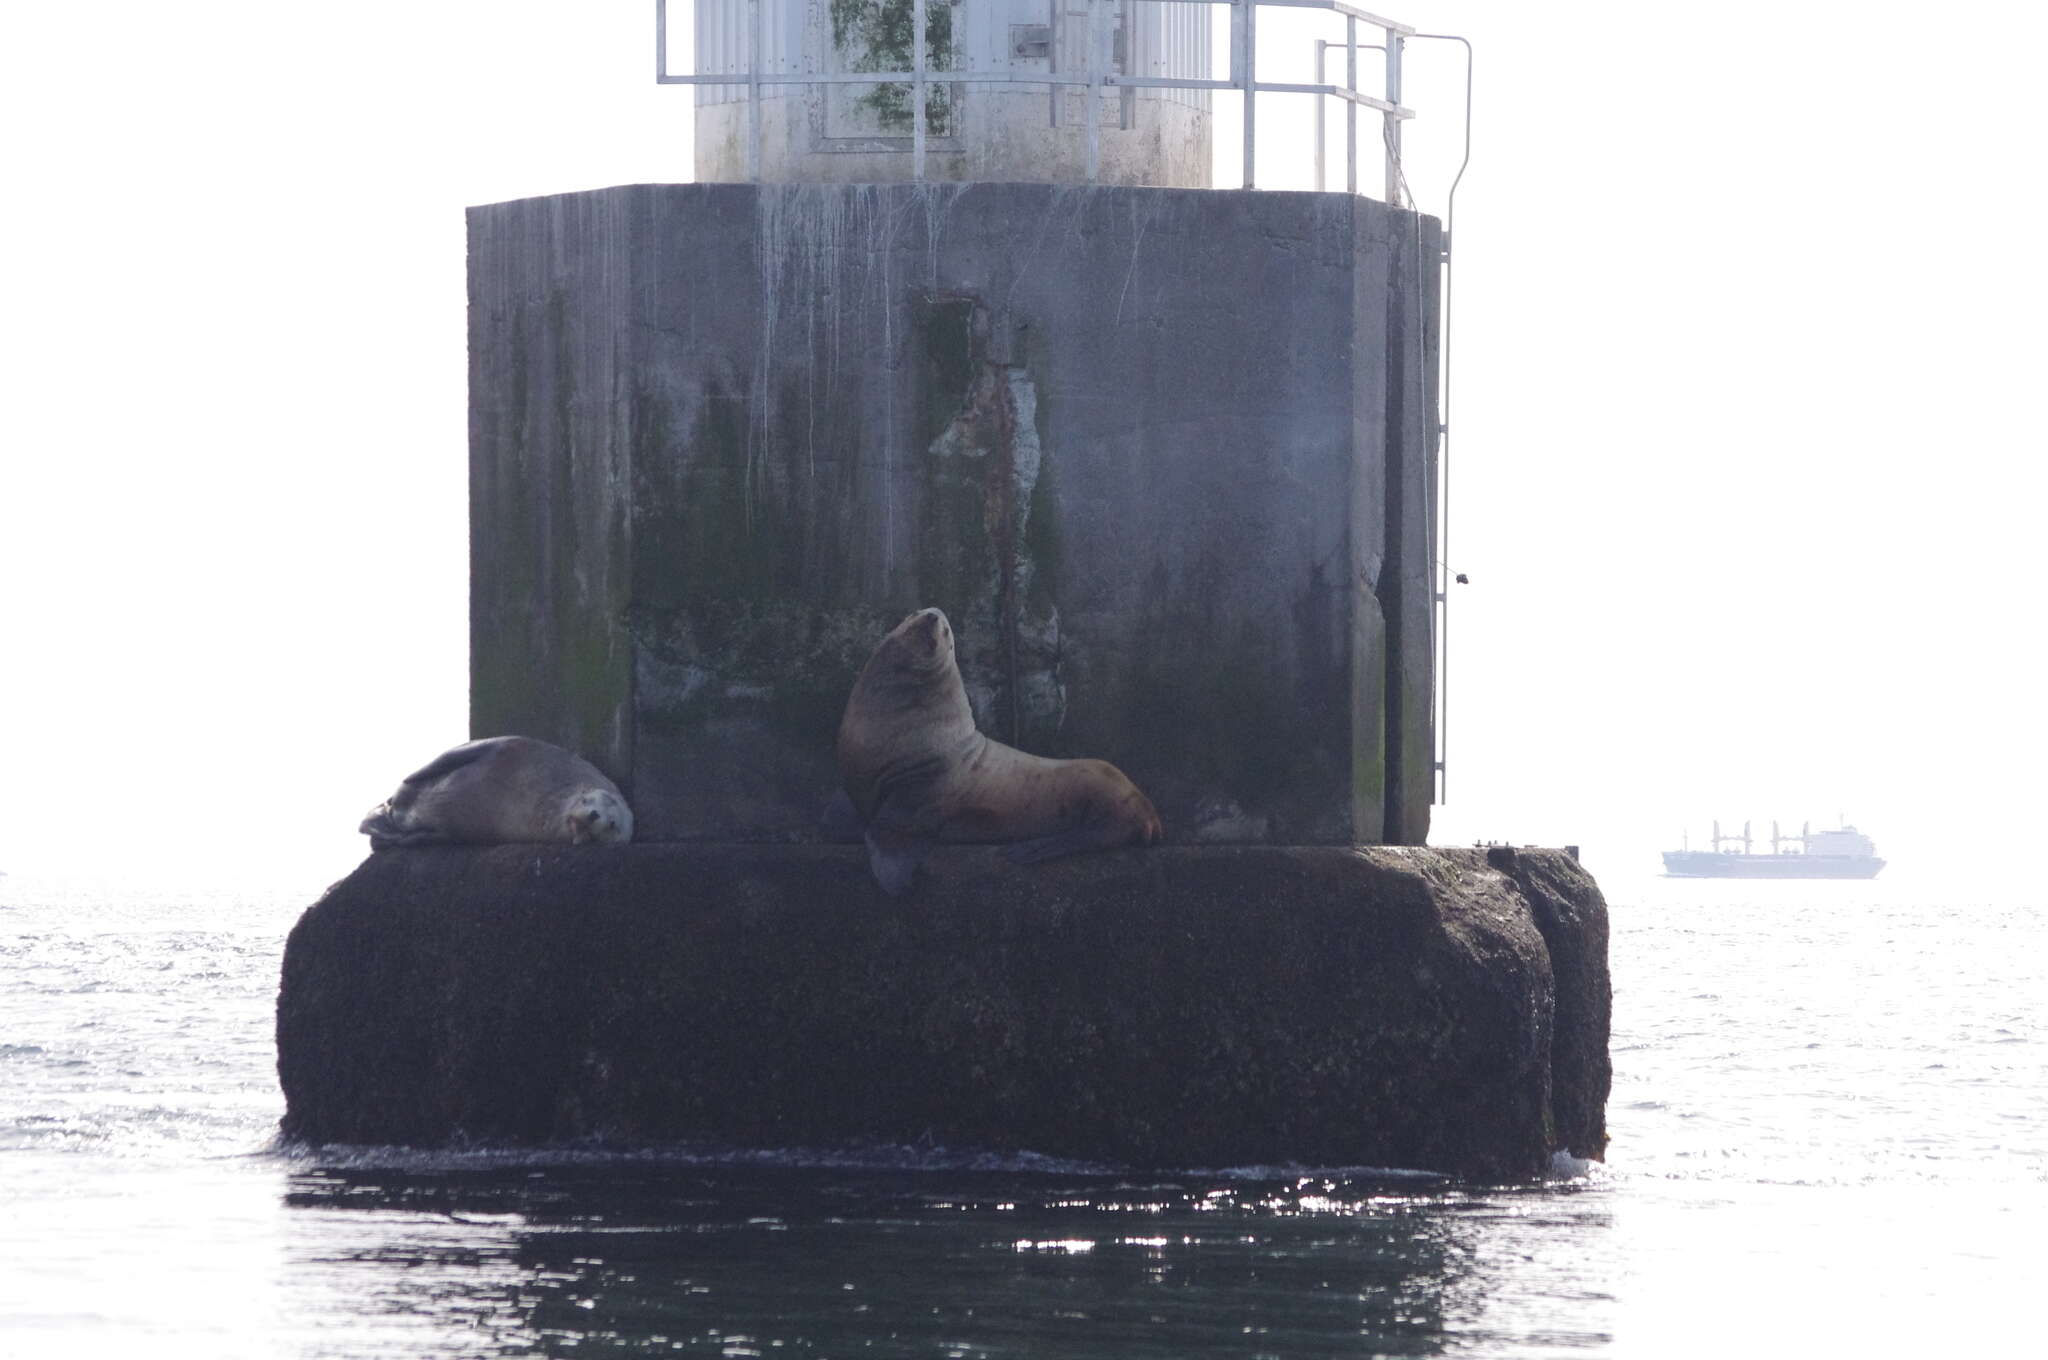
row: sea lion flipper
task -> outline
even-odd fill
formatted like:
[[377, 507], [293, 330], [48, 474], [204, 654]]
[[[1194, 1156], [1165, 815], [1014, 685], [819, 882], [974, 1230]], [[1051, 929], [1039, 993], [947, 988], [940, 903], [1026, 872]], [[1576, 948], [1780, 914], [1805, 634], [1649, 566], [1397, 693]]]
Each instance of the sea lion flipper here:
[[369, 836], [373, 851], [447, 842], [450, 838], [434, 829], [423, 829], [409, 824], [389, 802], [373, 810], [358, 827], [359, 833]]
[[875, 818], [880, 820], [892, 816], [912, 815], [927, 804], [946, 775], [949, 763], [942, 756], [928, 755], [884, 772], [875, 782]]
[[402, 829], [392, 815], [391, 805], [388, 801], [371, 810], [359, 825], [357, 832], [370, 837], [373, 851], [390, 848], [401, 843]]
[[[943, 762], [935, 758], [918, 762], [904, 769], [892, 772], [877, 782], [875, 802], [864, 829], [872, 849], [877, 832], [885, 837], [885, 844], [892, 850], [902, 842], [942, 840], [939, 822], [933, 811], [940, 804], [936, 793], [945, 773]], [[920, 850], [917, 858], [922, 859], [924, 851]]]
[[820, 818], [819, 829], [828, 840], [847, 843], [863, 840], [863, 824], [851, 798], [844, 789], [835, 792], [828, 801]]
[[929, 848], [929, 843], [921, 838], [871, 828], [864, 837], [869, 853], [870, 868], [879, 885], [891, 896], [900, 896], [909, 889]]

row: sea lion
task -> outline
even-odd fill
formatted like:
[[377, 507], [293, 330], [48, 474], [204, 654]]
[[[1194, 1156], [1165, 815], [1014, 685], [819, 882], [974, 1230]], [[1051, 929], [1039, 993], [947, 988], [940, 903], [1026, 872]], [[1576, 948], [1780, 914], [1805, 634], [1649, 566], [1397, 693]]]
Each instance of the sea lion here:
[[894, 895], [907, 889], [926, 850], [932, 842], [1008, 843], [1004, 855], [1025, 864], [1081, 851], [1156, 842], [1162, 827], [1152, 804], [1120, 769], [1099, 759], [1058, 760], [1034, 756], [990, 739], [976, 729], [956, 660], [952, 628], [941, 610], [928, 607], [909, 616], [885, 637], [854, 683], [838, 732], [837, 753], [844, 789], [868, 846], [871, 868], [884, 889]]
[[633, 833], [633, 814], [616, 786], [590, 763], [558, 746], [527, 737], [503, 736], [477, 740], [453, 748], [405, 778], [396, 793], [369, 813], [358, 829], [370, 837], [373, 850], [432, 843], [604, 843], [629, 841]]

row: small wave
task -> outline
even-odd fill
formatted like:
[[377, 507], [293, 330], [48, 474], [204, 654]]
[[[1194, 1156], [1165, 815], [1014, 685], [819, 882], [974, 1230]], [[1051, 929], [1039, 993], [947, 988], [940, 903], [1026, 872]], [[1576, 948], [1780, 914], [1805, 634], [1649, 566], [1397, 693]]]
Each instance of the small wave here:
[[278, 1137], [259, 1154], [310, 1168], [421, 1172], [619, 1165], [758, 1168], [801, 1170], [941, 1171], [1100, 1176], [1125, 1175], [1129, 1169], [1114, 1164], [1048, 1156], [1027, 1151], [1005, 1153], [907, 1144], [865, 1144], [846, 1147], [749, 1148], [689, 1143], [640, 1145], [576, 1144], [534, 1148], [477, 1146], [430, 1149], [378, 1145], [308, 1144]]
[[1620, 1179], [1619, 1174], [1605, 1162], [1590, 1158], [1578, 1157], [1567, 1148], [1553, 1153], [1548, 1174], [1543, 1178], [1545, 1184], [1604, 1185], [1612, 1184]]
[[1284, 1163], [1280, 1164], [1256, 1164], [1230, 1167], [1192, 1169], [1182, 1174], [1199, 1177], [1232, 1180], [1269, 1181], [1311, 1179], [1338, 1180], [1378, 1180], [1443, 1182], [1453, 1179], [1444, 1173], [1422, 1169], [1358, 1165], [1327, 1166]]
[[[801, 1170], [956, 1172], [1125, 1178], [1142, 1170], [1125, 1165], [1023, 1151], [1001, 1152], [927, 1145], [879, 1143], [832, 1147], [753, 1148], [689, 1143], [632, 1146], [580, 1144], [532, 1148], [475, 1146], [429, 1149], [376, 1145], [298, 1143], [279, 1136], [257, 1154], [312, 1168], [422, 1172], [645, 1164], [685, 1167], [767, 1168]], [[1203, 1168], [1143, 1169], [1144, 1173], [1199, 1179], [1264, 1183], [1307, 1180], [1442, 1183], [1451, 1179], [1442, 1173], [1423, 1169], [1359, 1165], [1330, 1166], [1286, 1163]]]

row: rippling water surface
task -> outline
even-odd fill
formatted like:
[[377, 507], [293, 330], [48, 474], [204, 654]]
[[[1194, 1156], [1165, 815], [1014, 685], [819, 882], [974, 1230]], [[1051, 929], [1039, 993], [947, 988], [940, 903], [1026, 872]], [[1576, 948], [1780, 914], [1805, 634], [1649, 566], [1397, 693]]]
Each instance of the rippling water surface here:
[[2048, 909], [2037, 896], [1914, 889], [1902, 884], [1610, 883], [1616, 1003], [1610, 1161], [1533, 1187], [1472, 1187], [1387, 1169], [1236, 1168], [1162, 1176], [921, 1148], [806, 1155], [706, 1149], [536, 1155], [277, 1149], [272, 1010], [283, 936], [312, 892], [198, 893], [0, 879], [0, 1356], [418, 1357], [675, 1354], [1103, 1357], [2028, 1354], [2048, 1209]]

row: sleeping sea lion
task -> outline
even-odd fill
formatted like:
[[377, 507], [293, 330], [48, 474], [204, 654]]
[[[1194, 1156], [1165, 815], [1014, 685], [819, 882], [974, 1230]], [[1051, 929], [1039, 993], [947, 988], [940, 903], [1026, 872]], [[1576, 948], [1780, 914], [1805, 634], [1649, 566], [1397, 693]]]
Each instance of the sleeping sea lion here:
[[358, 830], [370, 836], [373, 850], [432, 843], [625, 842], [633, 836], [633, 815], [617, 787], [590, 763], [558, 746], [521, 736], [499, 736], [470, 742], [451, 749], [407, 777], [392, 796], [369, 813]]
[[839, 729], [836, 752], [846, 795], [863, 830], [873, 872], [886, 891], [895, 894], [906, 890], [927, 847], [934, 842], [1008, 843], [1004, 854], [1016, 862], [1033, 862], [1071, 853], [1154, 842], [1162, 835], [1159, 817], [1146, 796], [1116, 766], [1098, 759], [1061, 760], [1038, 757], [991, 740], [976, 729], [955, 656], [953, 633], [942, 611], [929, 607], [908, 617], [885, 637], [856, 680]]

